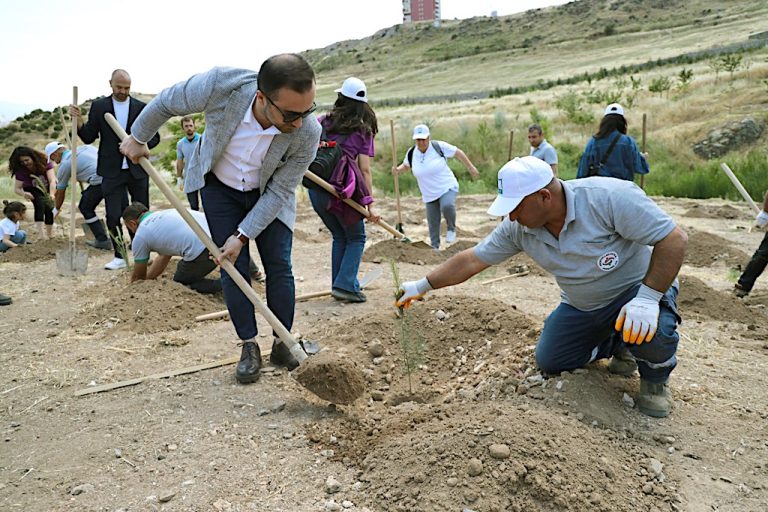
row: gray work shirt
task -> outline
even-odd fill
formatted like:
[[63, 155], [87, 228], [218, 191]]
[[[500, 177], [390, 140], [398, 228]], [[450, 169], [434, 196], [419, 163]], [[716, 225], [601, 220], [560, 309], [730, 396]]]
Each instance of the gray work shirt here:
[[[169, 256], [180, 256], [186, 261], [191, 261], [198, 257], [206, 248], [176, 210], [166, 210], [151, 213], [142, 217], [135, 235], [132, 241], [132, 249], [134, 261], [138, 263], [147, 263], [150, 251]], [[204, 213], [188, 210], [206, 233], [210, 236], [210, 232]]]
[[523, 251], [554, 276], [561, 289], [562, 301], [582, 311], [592, 311], [607, 305], [628, 288], [642, 281], [648, 269], [651, 255], [651, 246], [663, 239], [675, 228], [676, 223], [633, 183], [612, 178], [595, 177], [562, 182], [567, 206], [565, 222], [558, 240], [545, 227], [530, 229], [506, 218], [496, 229], [474, 248], [475, 255], [486, 264], [497, 264]]
[[[98, 150], [92, 146], [88, 145], [82, 145], [77, 148], [77, 181], [91, 185], [100, 185], [102, 182], [102, 177], [97, 174]], [[67, 190], [71, 176], [71, 150], [65, 150], [61, 158], [57, 172], [57, 183], [56, 188], [60, 190]]]
[[531, 147], [530, 155], [540, 159], [551, 165], [557, 164], [558, 160], [556, 151], [554, 147], [544, 139], [537, 148]]

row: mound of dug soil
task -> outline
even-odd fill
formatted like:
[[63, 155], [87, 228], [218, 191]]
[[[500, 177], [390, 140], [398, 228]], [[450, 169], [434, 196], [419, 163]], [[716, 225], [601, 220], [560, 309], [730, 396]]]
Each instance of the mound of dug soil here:
[[109, 295], [105, 300], [83, 311], [72, 321], [71, 325], [91, 330], [94, 325], [106, 329], [132, 332], [141, 334], [177, 330], [188, 328], [193, 324], [195, 316], [222, 309], [222, 305], [205, 296], [169, 279], [137, 281], [122, 288], [117, 287], [105, 288], [104, 292]]
[[391, 239], [379, 242], [373, 245], [366, 250], [363, 256], [363, 260], [368, 262], [381, 263], [393, 260], [402, 263], [407, 263], [425, 265], [436, 265], [441, 263], [453, 255], [466, 249], [475, 246], [476, 242], [460, 240], [443, 250], [435, 251], [430, 248], [419, 247], [397, 240]]
[[750, 308], [739, 299], [727, 292], [723, 292], [712, 289], [701, 280], [695, 277], [686, 275], [680, 275], [680, 294], [678, 298], [678, 304], [681, 314], [685, 318], [689, 318], [693, 315], [701, 315], [713, 320], [728, 322], [736, 322], [751, 325], [765, 325], [768, 321], [768, 317], [757, 309]]
[[684, 217], [699, 218], [730, 219], [749, 219], [750, 217], [731, 205], [725, 205], [717, 207], [699, 204], [693, 204], [683, 215]]
[[[579, 387], [584, 395], [594, 396], [592, 370], [569, 375], [562, 388], [536, 374], [532, 351], [539, 333], [537, 323], [507, 304], [474, 298], [438, 296], [407, 309], [409, 341], [424, 338], [423, 360], [413, 375], [413, 393], [409, 392], [400, 345], [400, 323], [393, 311], [377, 313], [365, 323], [362, 318], [327, 326], [327, 335], [350, 347], [350, 357], [363, 364], [370, 391], [368, 406], [358, 402], [339, 420], [311, 424], [307, 437], [321, 449], [332, 448], [335, 457], [357, 467], [364, 493], [375, 510], [412, 511], [459, 510], [516, 511], [621, 511], [652, 510], [677, 491], [670, 475], [655, 479], [645, 468], [652, 466], [647, 453], [620, 430], [596, 429], [577, 412], [587, 410], [584, 396], [568, 390]], [[613, 409], [620, 419], [624, 414], [618, 396], [600, 402], [597, 407]], [[520, 391], [530, 381], [539, 387]], [[334, 437], [333, 445], [321, 444]], [[544, 392], [542, 384], [551, 383]]]
[[728, 240], [715, 234], [699, 231], [692, 228], [685, 228], [688, 235], [688, 245], [686, 251], [686, 256], [684, 262], [693, 266], [702, 267], [710, 266], [716, 262], [721, 261], [730, 266], [747, 263], [749, 256], [741, 250], [733, 246], [734, 244]]
[[[56, 259], [56, 250], [66, 249], [68, 246], [68, 241], [63, 238], [55, 238], [47, 240], [41, 240], [15, 248], [10, 249], [4, 253], [0, 253], [0, 262], [8, 262], [23, 263], [43, 260]], [[76, 250], [84, 250], [89, 249], [83, 242], [77, 244]], [[100, 251], [91, 248], [89, 253], [93, 254]]]

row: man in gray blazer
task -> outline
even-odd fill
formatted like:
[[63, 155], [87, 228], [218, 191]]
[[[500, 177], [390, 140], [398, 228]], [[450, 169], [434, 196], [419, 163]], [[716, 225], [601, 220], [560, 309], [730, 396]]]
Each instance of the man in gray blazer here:
[[[164, 90], [145, 108], [133, 124], [132, 133], [121, 145], [121, 151], [133, 161], [149, 154], [145, 143], [169, 117], [202, 112], [206, 114], [206, 129], [188, 164], [185, 192], [190, 193], [200, 189], [204, 209], [213, 240], [221, 249], [224, 257], [234, 261], [238, 272], [249, 282], [249, 239], [255, 240], [266, 274], [267, 305], [288, 330], [292, 328], [295, 302], [295, 286], [291, 266], [292, 231], [295, 219], [295, 190], [316, 153], [321, 129], [315, 118], [310, 116], [315, 110], [315, 80], [313, 70], [303, 57], [295, 54], [282, 54], [268, 58], [258, 72], [229, 68], [214, 68]], [[229, 314], [242, 344], [242, 354], [235, 375], [239, 383], [255, 382], [260, 375], [261, 355], [256, 340], [257, 329], [253, 306], [227, 273], [222, 270], [222, 285]], [[283, 344], [275, 339], [270, 357], [271, 363], [293, 369], [299, 364]]]

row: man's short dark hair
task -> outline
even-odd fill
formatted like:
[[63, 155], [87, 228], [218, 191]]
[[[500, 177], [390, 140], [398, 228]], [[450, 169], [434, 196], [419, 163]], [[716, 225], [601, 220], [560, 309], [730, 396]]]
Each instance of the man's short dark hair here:
[[184, 123], [187, 122], [191, 122], [195, 125], [195, 121], [193, 117], [189, 116], [185, 116], [181, 118], [181, 120], [180, 124], [183, 126]]
[[258, 88], [265, 94], [270, 96], [279, 89], [286, 87], [291, 90], [300, 93], [304, 93], [311, 89], [315, 81], [315, 74], [310, 64], [301, 55], [290, 53], [272, 56], [263, 62], [258, 74]]
[[139, 202], [135, 202], [130, 205], [123, 210], [122, 218], [126, 221], [130, 221], [139, 219], [148, 209], [143, 203]]
[[534, 131], [540, 133], [538, 134], [543, 134], [543, 130], [540, 124], [536, 123], [535, 123], [528, 125], [528, 131], [529, 133], [534, 132]]

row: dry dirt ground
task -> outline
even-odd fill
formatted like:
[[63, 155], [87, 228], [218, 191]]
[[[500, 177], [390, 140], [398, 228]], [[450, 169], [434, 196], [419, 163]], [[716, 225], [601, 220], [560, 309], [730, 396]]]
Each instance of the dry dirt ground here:
[[[768, 509], [768, 315], [768, 276], [763, 276], [750, 299], [740, 301], [729, 294], [736, 270], [756, 248], [763, 233], [746, 231], [751, 217], [746, 208], [715, 201], [657, 199], [691, 234], [690, 254], [682, 270], [680, 302], [683, 318], [678, 367], [670, 381], [676, 407], [668, 419], [650, 419], [632, 407], [639, 379], [609, 375], [604, 362], [544, 381], [531, 356], [545, 316], [558, 302], [557, 285], [523, 255], [452, 289], [438, 291], [406, 312], [409, 345], [423, 344], [420, 363], [408, 379], [400, 346], [402, 329], [392, 306], [393, 284], [388, 257], [396, 255], [402, 279], [420, 278], [453, 250], [437, 254], [390, 241], [379, 229], [369, 226], [369, 246], [361, 272], [381, 267], [384, 275], [367, 290], [368, 303], [346, 306], [329, 297], [298, 303], [294, 331], [358, 365], [366, 380], [365, 396], [350, 406], [330, 405], [304, 390], [287, 372], [266, 366], [258, 384], [236, 385], [232, 364], [101, 393], [74, 396], [79, 390], [238, 356], [234, 332], [227, 319], [195, 323], [195, 315], [223, 308], [221, 298], [202, 297], [168, 280], [128, 285], [127, 274], [102, 270], [111, 254], [90, 250], [88, 274], [75, 278], [58, 276], [52, 250], [0, 260], [0, 292], [13, 295], [14, 304], [0, 309], [0, 426], [0, 510], [401, 511], [763, 511]], [[330, 237], [305, 201], [300, 205], [293, 257], [298, 294], [329, 289]], [[469, 246], [493, 228], [495, 221], [484, 214], [491, 197], [459, 197], [459, 247]], [[416, 198], [405, 199], [405, 232], [413, 238], [427, 238], [423, 207]], [[272, 343], [266, 322], [259, 318], [262, 350]], [[378, 207], [386, 220], [396, 222], [391, 201]], [[523, 269], [529, 274], [485, 284]]]

